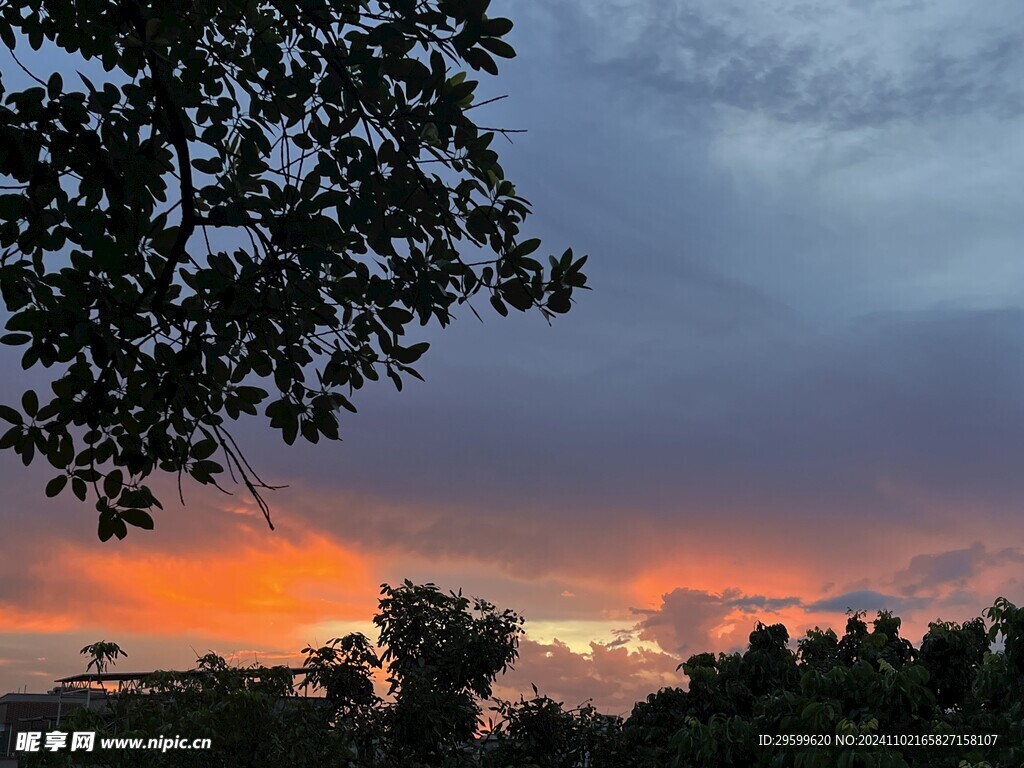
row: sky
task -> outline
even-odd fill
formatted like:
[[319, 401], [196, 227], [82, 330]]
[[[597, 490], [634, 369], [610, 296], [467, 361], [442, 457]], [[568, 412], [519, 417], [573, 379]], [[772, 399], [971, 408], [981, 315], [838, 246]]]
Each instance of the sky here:
[[[43, 691], [58, 677], [85, 671], [79, 648], [98, 639], [117, 641], [129, 652], [117, 669], [185, 668], [210, 649], [240, 663], [297, 663], [299, 649], [356, 630], [370, 635], [380, 585], [408, 578], [476, 595], [524, 614], [527, 633], [515, 671], [500, 680], [496, 693], [511, 699], [530, 685], [571, 706], [590, 698], [605, 712], [622, 714], [659, 687], [686, 682], [676, 666], [693, 653], [742, 649], [756, 622], [785, 623], [794, 639], [813, 626], [844, 628], [847, 609], [896, 611], [907, 637], [918, 644], [930, 621], [972, 619], [1000, 596], [1023, 601], [1024, 401], [1024, 215], [1024, 6], [1013, 0], [968, 4], [896, 0], [563, 0], [558, 3], [493, 0], [491, 12], [516, 21], [510, 40], [519, 53], [483, 91], [509, 97], [485, 108], [487, 123], [529, 131], [498, 147], [506, 173], [536, 211], [526, 226], [548, 251], [587, 253], [591, 290], [550, 326], [538, 316], [461, 315], [450, 328], [422, 333], [433, 346], [418, 367], [426, 382], [363, 390], [342, 424], [343, 442], [289, 448], [260, 424], [242, 424], [238, 433], [267, 482], [289, 485], [269, 498], [277, 530], [271, 532], [242, 490], [231, 496], [186, 483], [181, 508], [171, 478], [157, 482], [166, 503], [153, 532], [133, 531], [125, 541], [98, 542], [94, 509], [67, 496], [43, 498], [47, 468], [1, 454], [0, 690]], [[0, 401], [11, 402], [39, 379], [6, 352]]]

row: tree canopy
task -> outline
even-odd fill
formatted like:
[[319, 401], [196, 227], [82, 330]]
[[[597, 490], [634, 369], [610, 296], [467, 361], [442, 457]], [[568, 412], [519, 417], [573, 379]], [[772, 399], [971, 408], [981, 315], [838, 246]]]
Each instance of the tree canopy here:
[[[304, 649], [305, 680], [297, 689], [289, 672], [281, 668], [234, 669], [210, 652], [191, 673], [157, 673], [146, 680], [147, 691], [111, 696], [108, 710], [76, 708], [62, 725], [63, 730], [96, 730], [100, 736], [147, 738], [178, 735], [211, 739], [212, 750], [174, 753], [175, 766], [344, 766], [351, 768], [769, 768], [1017, 768], [1024, 763], [1024, 610], [1001, 598], [981, 616], [964, 622], [932, 621], [918, 649], [899, 635], [901, 619], [883, 610], [869, 625], [862, 612], [851, 612], [842, 638], [830, 629], [812, 629], [791, 648], [785, 625], [756, 623], [742, 652], [694, 654], [680, 665], [689, 686], [663, 688], [635, 705], [628, 718], [603, 715], [589, 702], [570, 708], [533, 688], [533, 695], [514, 701], [493, 699], [485, 722], [480, 704], [491, 696], [495, 679], [517, 658], [523, 618], [489, 603], [407, 581], [398, 587], [383, 585], [375, 623], [380, 631], [377, 646], [358, 633]], [[108, 768], [171, 764], [163, 754], [106, 748], [76, 754], [76, 764]], [[115, 643], [99, 642], [82, 649], [99, 675], [124, 652]], [[29, 766], [69, 766], [70, 753], [25, 754]], [[385, 672], [388, 695], [377, 695], [376, 670]]]
[[[76, 765], [121, 768], [148, 764], [209, 767], [344, 766], [351, 768], [426, 768], [430, 766], [473, 766], [478, 751], [474, 742], [481, 719], [480, 699], [490, 698], [493, 681], [517, 660], [523, 620], [516, 612], [439, 589], [436, 585], [405, 582], [397, 587], [383, 585], [375, 624], [379, 630], [377, 647], [358, 632], [303, 649], [303, 682], [297, 686], [288, 668], [256, 665], [245, 669], [230, 666], [213, 651], [198, 659], [196, 669], [185, 672], [157, 672], [145, 678], [144, 691], [110, 696], [106, 709], [74, 708], [60, 725], [64, 729], [93, 730], [102, 735], [144, 739], [181, 734], [191, 739], [211, 738], [211, 751], [180, 752], [171, 757], [157, 753], [109, 749], [75, 754]], [[101, 675], [125, 652], [115, 643], [103, 641], [86, 646], [81, 653], [91, 659], [87, 668]], [[64, 765], [69, 754], [28, 754], [29, 765]], [[386, 701], [374, 690], [375, 671], [384, 669], [390, 700]]]
[[[8, 90], [0, 75], [0, 288], [9, 317], [2, 342], [22, 349], [22, 367], [51, 369], [51, 393], [25, 392], [19, 408], [1, 406], [0, 417], [11, 423], [0, 442], [28, 464], [41, 455], [57, 470], [44, 492], [96, 498], [100, 539], [124, 538], [130, 525], [151, 529], [158, 501], [144, 481], [157, 470], [216, 484], [226, 472], [250, 490], [270, 523], [263, 482], [232, 435], [231, 421], [261, 412], [287, 443], [339, 438], [338, 414], [365, 383], [387, 375], [398, 389], [428, 346], [404, 338], [414, 324], [447, 326], [458, 306], [483, 293], [497, 312], [537, 310], [548, 318], [570, 310], [574, 292], [585, 287], [584, 261], [569, 250], [542, 263], [533, 257], [541, 243], [520, 233], [530, 206], [506, 177], [493, 142], [506, 131], [476, 124], [476, 73], [498, 74], [496, 59], [511, 58], [510, 19], [487, 16], [488, 0], [8, 0], [0, 9], [0, 38], [11, 62], [2, 73], [31, 81], [24, 90]], [[23, 49], [45, 52], [42, 72]]]

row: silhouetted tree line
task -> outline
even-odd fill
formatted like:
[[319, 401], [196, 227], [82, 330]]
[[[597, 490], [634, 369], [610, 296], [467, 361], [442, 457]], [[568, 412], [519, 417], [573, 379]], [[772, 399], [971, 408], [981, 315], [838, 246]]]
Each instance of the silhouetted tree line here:
[[[515, 702], [491, 699], [493, 681], [517, 659], [523, 617], [484, 601], [406, 581], [396, 589], [384, 584], [376, 623], [380, 634], [377, 646], [358, 633], [304, 649], [307, 674], [299, 686], [286, 668], [254, 667], [246, 674], [213, 654], [203, 656], [192, 673], [157, 673], [148, 680], [150, 692], [114, 696], [107, 711], [79, 709], [66, 718], [61, 730], [96, 730], [100, 736], [211, 738], [212, 751], [55, 753], [31, 755], [27, 766], [53, 766], [266, 768], [320, 766], [375, 768], [685, 768], [689, 766], [827, 768], [1017, 768], [1024, 764], [1024, 611], [1002, 597], [980, 617], [963, 623], [934, 621], [918, 649], [900, 635], [900, 618], [881, 610], [868, 627], [864, 612], [851, 612], [843, 636], [815, 627], [791, 649], [786, 626], [757, 624], [743, 653], [693, 655], [679, 667], [689, 679], [688, 688], [663, 688], [635, 705], [629, 717], [605, 716], [588, 703], [571, 709], [538, 691]], [[122, 652], [114, 643], [98, 643], [85, 649], [99, 673]], [[386, 699], [377, 695], [372, 676], [380, 669], [390, 689]], [[917, 739], [914, 745], [887, 744], [881, 736]], [[765, 736], [784, 736], [792, 743], [763, 744]]]

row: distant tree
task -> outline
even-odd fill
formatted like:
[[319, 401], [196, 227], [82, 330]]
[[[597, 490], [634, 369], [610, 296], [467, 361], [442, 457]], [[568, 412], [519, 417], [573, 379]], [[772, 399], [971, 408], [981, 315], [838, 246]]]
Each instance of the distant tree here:
[[[0, 405], [0, 417], [11, 423], [0, 442], [28, 464], [39, 454], [60, 472], [45, 485], [48, 497], [68, 489], [82, 501], [95, 496], [101, 540], [154, 525], [150, 510], [161, 505], [144, 481], [157, 469], [215, 485], [226, 471], [249, 490], [270, 522], [262, 481], [229, 431], [230, 421], [261, 412], [287, 443], [339, 438], [338, 409], [353, 410], [352, 393], [385, 373], [398, 389], [428, 345], [404, 341], [411, 323], [448, 325], [456, 307], [483, 292], [498, 313], [536, 309], [548, 318], [569, 311], [574, 291], [585, 287], [584, 261], [568, 250], [545, 265], [531, 257], [541, 243], [520, 236], [529, 205], [506, 178], [491, 142], [503, 130], [480, 127], [471, 116], [478, 83], [466, 71], [499, 72], [494, 58], [513, 58], [509, 19], [486, 16], [489, 0], [8, 0], [0, 6], [0, 39], [7, 50], [3, 71], [32, 79], [31, 88], [11, 92], [0, 77], [0, 289], [9, 317], [1, 342], [23, 348], [22, 367], [51, 369], [51, 394], [26, 391], [19, 409]], [[23, 46], [46, 51], [46, 71], [36, 71], [18, 57]]]
[[1024, 607], [1018, 607], [1005, 598], [1000, 597], [991, 608], [983, 612], [992, 623], [987, 638], [990, 643], [1001, 637], [1005, 645], [1005, 660], [1012, 677], [1012, 683], [1024, 694]]
[[369, 639], [360, 633], [354, 633], [341, 638], [332, 639], [325, 645], [317, 649], [306, 647], [302, 652], [307, 656], [304, 665], [309, 670], [303, 685], [323, 691], [330, 722], [335, 723], [364, 719], [380, 702], [374, 690], [372, 679], [373, 671], [381, 667], [381, 662]]
[[688, 711], [688, 692], [677, 687], [667, 687], [647, 696], [645, 700], [635, 704], [630, 715], [625, 721], [622, 728], [623, 749], [632, 757], [632, 761], [624, 764], [638, 768], [660, 768], [671, 764], [673, 755], [672, 738], [679, 729]]
[[[799, 646], [798, 662], [787, 649], [785, 626], [757, 624], [743, 653], [693, 655], [681, 667], [689, 679], [688, 689], [664, 688], [636, 705], [627, 721], [601, 715], [588, 703], [572, 709], [538, 692], [517, 702], [495, 701], [488, 724], [480, 720], [480, 700], [489, 697], [495, 677], [516, 658], [522, 619], [515, 613], [427, 585], [384, 586], [376, 621], [383, 651], [379, 656], [364, 636], [354, 634], [305, 651], [306, 683], [322, 696], [298, 698], [289, 673], [273, 668], [232, 669], [219, 657], [208, 653], [190, 673], [158, 673], [148, 680], [152, 693], [113, 697], [110, 711], [76, 708], [61, 725], [67, 730], [96, 730], [101, 734], [145, 738], [176, 734], [212, 739], [213, 750], [165, 754], [101, 750], [89, 753], [43, 752], [24, 756], [26, 768], [159, 766], [247, 768], [344, 766], [348, 768], [738, 768], [1018, 768], [1024, 764], [1024, 689], [1016, 672], [1024, 636], [1024, 611], [1002, 597], [984, 614], [992, 623], [987, 634], [982, 620], [932, 623], [921, 647], [897, 666], [881, 654], [848, 662], [839, 657], [835, 633], [815, 628]], [[882, 610], [869, 634], [861, 612], [851, 616], [848, 636], [861, 638], [861, 648], [898, 652], [898, 618]], [[371, 676], [381, 666], [387, 670], [391, 699], [377, 697]], [[84, 649], [91, 658], [116, 659], [119, 648], [100, 642]], [[761, 743], [769, 735], [787, 738], [785, 743]], [[988, 646], [997, 637], [1006, 651]]]
[[[211, 652], [198, 659], [195, 669], [184, 672], [156, 672], [145, 681], [146, 692], [113, 693], [107, 698], [105, 708], [75, 708], [60, 723], [61, 732], [92, 731], [98, 735], [92, 751], [66, 749], [21, 756], [28, 768], [54, 768], [61, 766], [80, 768], [144, 768], [173, 765], [177, 768], [275, 768], [281, 765], [308, 768], [337, 764], [350, 752], [347, 734], [327, 728], [315, 699], [294, 698], [292, 675], [285, 669], [254, 666], [244, 670], [229, 666], [223, 658]], [[174, 750], [173, 755], [156, 750], [103, 748], [102, 739], [110, 737], [143, 740], [165, 738], [210, 739], [210, 749]]]
[[[289, 669], [256, 665], [245, 669], [234, 668], [213, 652], [198, 659], [196, 669], [185, 672], [156, 672], [145, 680], [146, 691], [113, 695], [108, 711], [75, 710], [63, 727], [99, 731], [99, 737], [149, 738], [183, 736], [189, 739], [210, 738], [210, 751], [176, 751], [171, 757], [158, 752], [99, 749], [91, 753], [61, 753], [29, 755], [29, 765], [38, 768], [75, 765], [114, 768], [173, 765], [183, 768], [255, 768], [345, 766], [349, 768], [430, 768], [469, 764], [478, 757], [473, 742], [480, 723], [480, 699], [490, 697], [493, 680], [516, 660], [523, 619], [511, 610], [500, 611], [488, 602], [441, 591], [434, 584], [417, 585], [407, 581], [397, 588], [383, 584], [378, 616], [380, 656], [365, 636], [354, 633], [304, 650], [306, 675], [302, 687], [296, 687]], [[125, 653], [113, 643], [96, 643], [82, 651], [92, 658], [112, 659]], [[373, 673], [386, 664], [392, 700], [384, 701], [374, 692]]]
[[929, 688], [933, 691], [941, 708], [962, 707], [985, 660], [985, 656], [989, 648], [984, 622], [980, 617], [959, 625], [955, 622], [932, 622], [922, 641], [920, 652], [920, 662], [929, 672]]
[[846, 666], [852, 666], [861, 656], [862, 647], [869, 634], [867, 624], [863, 619], [865, 612], [849, 610], [844, 636], [839, 640], [837, 651], [839, 660]]
[[479, 729], [481, 710], [478, 700], [491, 697], [493, 681], [516, 661], [523, 618], [511, 610], [500, 611], [486, 600], [471, 600], [460, 593], [445, 593], [432, 584], [418, 585], [408, 581], [397, 587], [383, 585], [379, 611], [373, 620], [380, 630], [379, 643], [384, 649], [381, 659], [388, 667], [389, 693], [394, 694], [394, 705], [386, 710], [384, 722], [394, 764], [403, 767], [438, 765], [462, 751]]
[[495, 744], [483, 764], [489, 768], [502, 768], [528, 765], [534, 768], [577, 768], [581, 766], [627, 766], [635, 755], [622, 738], [622, 718], [601, 715], [589, 701], [567, 710], [562, 703], [543, 695], [533, 686], [534, 697], [528, 699], [521, 695], [519, 702], [498, 701], [492, 709], [499, 718], [489, 737]]
[[761, 696], [770, 691], [787, 690], [795, 690], [799, 677], [796, 661], [796, 655], [788, 648], [789, 634], [785, 626], [781, 624], [766, 625], [758, 621], [754, 630], [750, 633], [748, 647], [742, 658], [741, 670], [744, 683], [754, 696]]
[[839, 642], [836, 633], [831, 629], [821, 630], [817, 625], [814, 629], [808, 630], [805, 637], [798, 640], [798, 657], [800, 669], [812, 669], [822, 672], [827, 671], [835, 666], [839, 657]]
[[[980, 618], [959, 624], [938, 622], [931, 624], [919, 651], [899, 635], [900, 619], [887, 611], [879, 611], [870, 631], [862, 611], [850, 612], [844, 636], [816, 627], [797, 643], [797, 680], [785, 652], [785, 627], [757, 624], [744, 654], [698, 654], [681, 666], [690, 679], [688, 691], [662, 692], [637, 708], [622, 729], [629, 742], [642, 745], [641, 755], [658, 756], [659, 762], [643, 756], [634, 763], [636, 767], [710, 765], [722, 768], [797, 766], [801, 768], [861, 767], [866, 768], [1010, 768], [1024, 764], [1024, 677], [1015, 677], [1016, 651], [1024, 647], [1024, 612], [1002, 597], [985, 614], [994, 622], [987, 636]], [[645, 735], [666, 732], [665, 719], [676, 721], [670, 762]], [[775, 734], [808, 741], [766, 746], [758, 742], [762, 734]], [[893, 736], [921, 739], [910, 747], [894, 743]], [[1006, 651], [992, 651], [989, 643], [1001, 635]], [[837, 743], [836, 735], [853, 738], [853, 745]], [[832, 741], [813, 743], [811, 738], [827, 736]], [[976, 739], [975, 734], [986, 734], [986, 743]], [[890, 738], [871, 741], [873, 734]]]
[[80, 654], [87, 656], [90, 660], [87, 666], [87, 670], [95, 669], [97, 676], [102, 676], [108, 666], [116, 664], [117, 659], [122, 656], [127, 657], [127, 653], [121, 649], [117, 643], [105, 641], [98, 641], [82, 648]]
[[748, 716], [751, 711], [754, 695], [743, 679], [743, 656], [738, 653], [716, 655], [706, 652], [691, 656], [678, 667], [690, 679], [687, 694], [687, 714], [703, 720], [717, 714]]

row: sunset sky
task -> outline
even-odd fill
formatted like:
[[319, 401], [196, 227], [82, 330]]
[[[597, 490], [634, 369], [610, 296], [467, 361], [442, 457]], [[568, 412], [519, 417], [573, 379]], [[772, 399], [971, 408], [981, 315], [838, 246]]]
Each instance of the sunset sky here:
[[[432, 581], [516, 609], [528, 618], [521, 659], [496, 692], [509, 698], [530, 685], [572, 706], [591, 696], [605, 712], [627, 713], [636, 699], [685, 679], [674, 667], [692, 653], [742, 649], [755, 622], [785, 622], [794, 638], [816, 625], [843, 630], [847, 608], [896, 611], [915, 645], [931, 620], [972, 619], [1001, 595], [1024, 602], [1024, 258], [1024, 5], [1017, 0], [969, 4], [921, 0], [561, 0], [551, 3], [493, 0], [491, 14], [513, 17], [517, 56], [483, 90], [510, 97], [473, 114], [484, 124], [529, 129], [498, 148], [508, 176], [535, 207], [527, 228], [550, 251], [588, 253], [591, 291], [550, 327], [537, 315], [500, 318], [480, 301], [481, 324], [466, 310], [450, 329], [425, 332], [433, 347], [402, 394], [385, 384], [363, 391], [342, 424], [344, 442], [287, 448], [261, 421], [237, 429], [252, 462], [268, 482], [289, 485], [269, 497], [277, 530], [272, 533], [242, 489], [230, 497], [186, 482], [180, 508], [172, 477], [158, 480], [165, 506], [153, 532], [132, 531], [124, 542], [96, 540], [96, 511], [68, 494], [48, 501], [41, 490], [53, 471], [41, 460], [27, 470], [10, 450], [0, 455], [4, 499], [0, 506], [0, 690], [47, 690], [55, 678], [85, 671], [79, 648], [104, 638], [128, 650], [117, 670], [184, 668], [210, 649], [241, 663], [294, 663], [301, 647], [370, 626], [381, 582]], [[14, 404], [26, 386], [45, 386], [42, 373], [21, 374], [17, 355], [4, 348], [0, 401]], [[0, 51], [5, 86], [17, 87], [8, 58]]]

